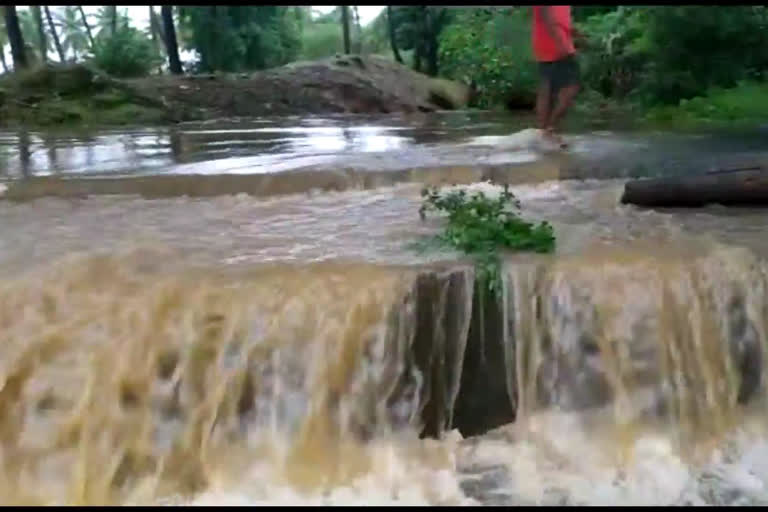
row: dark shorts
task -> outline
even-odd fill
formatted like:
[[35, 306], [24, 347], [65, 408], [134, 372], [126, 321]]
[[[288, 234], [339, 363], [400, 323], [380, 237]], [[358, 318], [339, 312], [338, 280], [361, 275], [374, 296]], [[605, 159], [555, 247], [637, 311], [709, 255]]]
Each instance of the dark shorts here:
[[549, 62], [539, 62], [539, 71], [541, 79], [549, 84], [551, 89], [551, 94], [556, 94], [561, 88], [573, 85], [578, 85], [580, 82], [579, 66], [575, 55], [572, 54], [560, 60]]

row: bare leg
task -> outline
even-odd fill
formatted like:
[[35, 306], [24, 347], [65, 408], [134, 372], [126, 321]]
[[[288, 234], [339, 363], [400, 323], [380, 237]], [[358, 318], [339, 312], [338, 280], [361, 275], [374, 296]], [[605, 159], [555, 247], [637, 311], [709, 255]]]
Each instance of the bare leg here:
[[549, 118], [549, 123], [546, 128], [549, 131], [553, 133], [557, 131], [558, 125], [572, 104], [574, 99], [580, 90], [580, 84], [574, 84], [563, 87], [559, 90], [557, 98], [557, 103]]
[[536, 109], [538, 127], [543, 130], [547, 128], [550, 124], [551, 87], [548, 81], [541, 81], [537, 92]]

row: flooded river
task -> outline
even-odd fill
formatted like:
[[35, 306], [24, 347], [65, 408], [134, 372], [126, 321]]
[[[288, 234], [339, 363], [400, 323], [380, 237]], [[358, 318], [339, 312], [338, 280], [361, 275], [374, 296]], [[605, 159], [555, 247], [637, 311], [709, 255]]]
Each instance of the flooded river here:
[[[636, 154], [647, 170], [665, 154], [681, 159], [668, 172], [704, 172], [702, 166], [741, 165], [761, 159], [760, 133], [744, 138], [639, 134], [585, 134], [573, 136], [573, 155], [585, 180], [540, 171], [546, 156], [528, 147], [504, 148], [504, 121], [453, 114], [432, 119], [433, 129], [397, 125], [390, 119], [274, 120], [265, 132], [253, 121], [230, 121], [228, 125], [181, 127], [181, 150], [163, 129], [100, 135], [80, 144], [59, 136], [29, 135], [32, 159], [18, 153], [18, 134], [4, 135], [5, 175], [12, 186], [30, 176], [58, 175], [64, 181], [191, 173], [212, 175], [317, 172], [339, 165], [356, 172], [391, 173], [412, 165], [450, 173], [502, 155], [521, 173], [535, 167], [534, 180], [512, 185], [526, 218], [551, 221], [558, 241], [555, 255], [506, 255], [502, 291], [496, 303], [474, 292], [473, 265], [450, 252], [416, 250], [414, 243], [438, 232], [441, 220], [419, 221], [419, 175], [363, 187], [276, 195], [217, 194], [148, 198], [106, 190], [88, 197], [40, 197], [22, 202], [0, 201], [0, 331], [5, 339], [0, 354], [0, 488], [3, 504], [336, 504], [559, 505], [768, 504], [768, 437], [765, 406], [768, 316], [768, 214], [761, 210], [714, 207], [683, 211], [651, 211], [618, 204], [625, 176], [639, 171], [630, 161]], [[46, 147], [61, 143], [53, 165]]]

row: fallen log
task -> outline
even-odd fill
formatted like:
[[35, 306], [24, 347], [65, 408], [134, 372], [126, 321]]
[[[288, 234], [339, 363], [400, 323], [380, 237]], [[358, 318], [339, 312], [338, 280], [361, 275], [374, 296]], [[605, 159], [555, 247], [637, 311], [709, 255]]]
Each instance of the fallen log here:
[[719, 204], [729, 206], [768, 206], [768, 171], [759, 167], [712, 172], [705, 174], [692, 176], [635, 180], [626, 183], [621, 200], [621, 204], [631, 204], [647, 207], [701, 207], [710, 204]]

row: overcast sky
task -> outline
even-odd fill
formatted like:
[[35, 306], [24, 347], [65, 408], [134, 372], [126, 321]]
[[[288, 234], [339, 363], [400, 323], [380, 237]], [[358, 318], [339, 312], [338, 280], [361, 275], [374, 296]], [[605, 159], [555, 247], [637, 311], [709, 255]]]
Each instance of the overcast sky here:
[[[131, 19], [137, 28], [143, 28], [147, 27], [149, 23], [148, 18], [148, 6], [117, 6], [121, 10], [127, 10]], [[360, 17], [361, 24], [366, 25], [378, 15], [385, 6], [358, 6], [358, 10]], [[312, 6], [313, 9], [322, 13], [326, 13], [332, 11], [337, 6]], [[100, 9], [100, 6], [82, 6], [88, 15], [95, 13]], [[17, 9], [23, 10], [28, 8], [28, 6], [17, 6]], [[52, 6], [51, 9], [56, 9], [56, 6]]]
[[[118, 6], [119, 11], [127, 11], [134, 27], [141, 29], [146, 29], [149, 25], [149, 21], [148, 6]], [[365, 26], [377, 16], [385, 6], [357, 6], [361, 24]], [[324, 14], [331, 11], [337, 6], [312, 6], [313, 9]], [[101, 6], [82, 6], [88, 16], [97, 13]], [[10, 47], [7, 45], [5, 49], [6, 60], [10, 63], [11, 61]], [[182, 51], [181, 59], [185, 60], [192, 55], [187, 52]], [[17, 6], [17, 10], [23, 10], [28, 8], [28, 6]], [[51, 6], [52, 11], [58, 9], [58, 6]], [[52, 54], [51, 58], [56, 58]]]
[[[147, 27], [149, 23], [148, 18], [148, 6], [118, 6], [119, 9], [127, 9], [132, 20], [137, 28], [143, 28]], [[358, 6], [358, 10], [360, 17], [360, 21], [362, 25], [366, 25], [378, 15], [385, 6]], [[337, 6], [312, 6], [313, 9], [322, 13], [326, 13], [332, 11]], [[100, 6], [83, 6], [88, 14], [97, 12]]]

